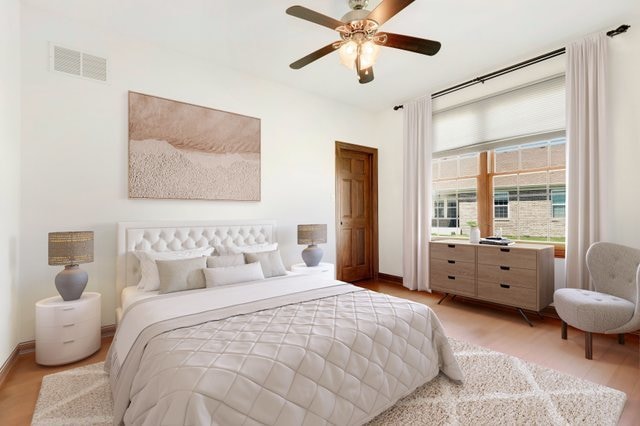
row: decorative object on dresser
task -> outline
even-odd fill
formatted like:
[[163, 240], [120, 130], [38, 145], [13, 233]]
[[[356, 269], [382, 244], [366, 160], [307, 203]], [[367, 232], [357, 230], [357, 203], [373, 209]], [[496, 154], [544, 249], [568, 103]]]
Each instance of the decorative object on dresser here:
[[320, 263], [316, 266], [310, 267], [303, 263], [291, 265], [291, 272], [304, 274], [308, 275], [317, 274], [322, 276], [328, 279], [335, 279], [335, 269], [334, 264], [330, 263]]
[[55, 282], [56, 287], [59, 293], [65, 301], [70, 301], [80, 299], [88, 281], [88, 274], [83, 270], [79, 268], [79, 264], [84, 263], [91, 263], [94, 259], [93, 246], [94, 248], [94, 235], [93, 231], [80, 231], [76, 232], [53, 232], [48, 234], [48, 265], [64, 265], [65, 269], [56, 275]]
[[508, 247], [502, 247], [474, 244], [461, 240], [441, 240], [430, 242], [430, 273], [431, 289], [445, 293], [439, 304], [450, 294], [515, 307], [529, 325], [533, 326], [522, 309], [540, 312], [553, 301], [554, 281], [554, 247], [546, 245], [517, 243]]
[[592, 359], [592, 333], [618, 334], [618, 342], [624, 345], [624, 333], [634, 332], [640, 329], [640, 250], [613, 243], [599, 242], [591, 245], [586, 254], [586, 262], [593, 285], [594, 291], [575, 288], [561, 288], [554, 293], [554, 306], [562, 321], [561, 338], [567, 340], [567, 324], [585, 332], [585, 358]]
[[43, 365], [58, 365], [70, 363], [87, 357], [100, 349], [101, 327], [101, 297], [99, 293], [88, 292], [83, 294], [81, 298], [71, 301], [65, 301], [58, 296], [45, 299], [36, 303], [36, 363]]
[[260, 119], [129, 91], [129, 198], [230, 200], [260, 201], [261, 125]]
[[476, 244], [480, 242], [480, 238], [481, 236], [477, 221], [470, 221], [466, 224], [470, 227], [469, 236], [469, 242], [472, 243]]
[[301, 245], [308, 244], [308, 247], [302, 251], [302, 257], [306, 265], [309, 267], [317, 266], [321, 261], [323, 254], [323, 250], [316, 245], [320, 243], [323, 244], [327, 242], [327, 228], [326, 224], [305, 224], [301, 225], [298, 225], [298, 244]]

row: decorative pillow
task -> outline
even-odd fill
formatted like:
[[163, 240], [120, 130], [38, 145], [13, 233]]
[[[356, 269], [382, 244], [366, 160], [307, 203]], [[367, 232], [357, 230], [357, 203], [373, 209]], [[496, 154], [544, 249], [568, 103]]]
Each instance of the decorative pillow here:
[[268, 278], [286, 275], [286, 271], [279, 251], [275, 249], [274, 251], [251, 253], [244, 253], [246, 263], [260, 262], [265, 279]]
[[250, 253], [277, 250], [278, 243], [264, 243], [262, 244], [249, 245], [239, 246], [233, 245], [229, 246], [217, 245], [215, 247], [215, 253], [220, 256], [245, 253]]
[[160, 260], [156, 261], [160, 281], [159, 290], [160, 294], [203, 288], [207, 285], [202, 271], [206, 265], [206, 257], [198, 257], [198, 258], [174, 260]]
[[207, 268], [203, 270], [207, 288], [259, 280], [265, 279], [259, 262], [225, 267]]
[[232, 255], [216, 256], [209, 256], [207, 259], [207, 268], [227, 267], [230, 266], [244, 265], [245, 263], [244, 254], [230, 254]]
[[137, 286], [140, 289], [144, 291], [153, 291], [158, 290], [160, 284], [156, 260], [168, 260], [187, 259], [211, 255], [214, 249], [210, 247], [200, 248], [187, 250], [158, 252], [148, 251], [135, 251], [133, 252], [138, 259], [140, 263], [141, 278]]

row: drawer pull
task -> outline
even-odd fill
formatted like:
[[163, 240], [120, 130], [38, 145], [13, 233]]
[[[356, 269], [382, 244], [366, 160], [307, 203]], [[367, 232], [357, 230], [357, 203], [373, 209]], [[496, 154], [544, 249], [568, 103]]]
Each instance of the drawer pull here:
[[64, 311], [70, 311], [76, 309], [73, 307], [67, 307], [62, 309]]
[[457, 277], [449, 275], [448, 278], [448, 279], [453, 280], [457, 279], [455, 278]]
[[450, 248], [454, 248], [457, 246], [454, 244], [448, 244], [447, 246]]
[[508, 284], [501, 283], [500, 286], [502, 288], [509, 289], [511, 286]]
[[455, 260], [448, 260], [447, 262], [450, 264], [455, 264], [456, 263]]
[[64, 323], [63, 328], [66, 328], [71, 327], [75, 325], [75, 323], [71, 323], [69, 324], [65, 324]]
[[500, 251], [503, 252], [508, 252], [506, 253], [510, 252], [510, 249], [508, 248], [500, 248]]
[[505, 271], [509, 271], [510, 269], [510, 267], [506, 266], [500, 266], [500, 269]]
[[69, 341], [64, 341], [63, 344], [67, 344], [72, 343], [76, 340], [67, 340]]

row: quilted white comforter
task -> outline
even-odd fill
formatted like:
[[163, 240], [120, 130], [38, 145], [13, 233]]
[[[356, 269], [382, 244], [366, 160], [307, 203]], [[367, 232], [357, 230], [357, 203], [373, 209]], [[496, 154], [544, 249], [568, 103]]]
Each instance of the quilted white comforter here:
[[167, 424], [218, 425], [243, 425], [361, 424], [371, 419], [442, 371], [452, 380], [461, 381], [463, 377], [438, 319], [427, 306], [334, 281], [311, 276], [289, 277], [267, 283], [256, 283], [190, 292], [144, 300], [131, 306], [124, 316], [105, 364], [110, 373], [115, 405], [115, 423], [155, 425]]

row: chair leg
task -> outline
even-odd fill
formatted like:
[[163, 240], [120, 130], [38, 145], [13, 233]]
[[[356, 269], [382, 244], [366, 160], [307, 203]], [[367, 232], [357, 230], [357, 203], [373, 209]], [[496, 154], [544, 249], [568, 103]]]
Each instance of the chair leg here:
[[561, 337], [563, 340], [567, 340], [567, 323], [563, 321], [561, 323]]
[[585, 358], [591, 360], [592, 358], [592, 333], [590, 332], [585, 332]]
[[618, 342], [620, 345], [624, 345], [625, 343], [625, 334], [623, 333], [619, 334], [618, 335]]

